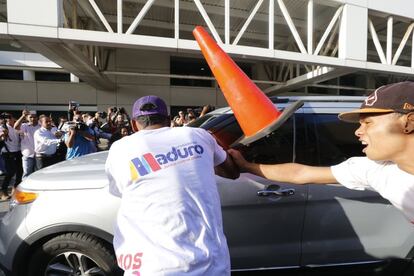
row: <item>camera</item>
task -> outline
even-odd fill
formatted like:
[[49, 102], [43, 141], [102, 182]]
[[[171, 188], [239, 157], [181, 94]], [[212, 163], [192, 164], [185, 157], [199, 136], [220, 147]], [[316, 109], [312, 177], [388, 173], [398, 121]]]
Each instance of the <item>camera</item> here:
[[69, 102], [69, 110], [78, 110], [80, 105], [78, 102], [71, 100]]
[[81, 122], [76, 122], [75, 126], [75, 130], [80, 131], [84, 131], [88, 129], [88, 127], [85, 123]]
[[84, 131], [88, 129], [88, 127], [85, 123], [81, 122], [71, 121], [67, 121], [69, 122], [65, 122], [61, 129], [62, 131], [67, 132], [71, 129], [73, 129], [77, 131]]
[[103, 119], [105, 119], [107, 117], [107, 113], [103, 111], [104, 112], [97, 112], [99, 117]]
[[12, 116], [8, 113], [4, 112], [0, 114], [0, 119], [6, 120], [4, 119], [10, 119], [11, 117]]

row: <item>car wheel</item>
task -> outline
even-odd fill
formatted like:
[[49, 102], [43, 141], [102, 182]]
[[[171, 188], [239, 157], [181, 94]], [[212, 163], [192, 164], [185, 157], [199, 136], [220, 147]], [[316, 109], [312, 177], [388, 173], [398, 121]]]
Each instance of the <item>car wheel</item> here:
[[80, 233], [66, 233], [53, 238], [45, 243], [36, 250], [29, 262], [28, 271], [27, 275], [34, 276], [45, 275], [122, 275], [121, 270], [117, 267], [116, 259], [111, 249], [101, 241], [88, 234]]

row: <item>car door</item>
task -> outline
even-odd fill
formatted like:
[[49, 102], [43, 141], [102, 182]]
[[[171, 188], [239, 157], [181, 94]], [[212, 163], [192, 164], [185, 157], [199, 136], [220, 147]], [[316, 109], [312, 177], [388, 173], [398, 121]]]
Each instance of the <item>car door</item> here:
[[[301, 236], [304, 218], [305, 202], [307, 195], [307, 188], [303, 186], [296, 186], [285, 183], [277, 183], [243, 172], [238, 180], [230, 180], [218, 177], [218, 186], [221, 198], [224, 225], [224, 229], [229, 247], [231, 258], [232, 270], [238, 270], [262, 268], [295, 267], [299, 265], [301, 250]], [[295, 148], [295, 119], [291, 118], [273, 134], [240, 149], [248, 160], [260, 163], [291, 162], [294, 158]], [[241, 131], [234, 119], [226, 125], [222, 125], [220, 129], [214, 128], [214, 134], [219, 141], [236, 139], [241, 136]], [[262, 193], [257, 192], [265, 189], [270, 185], [274, 185], [268, 188], [282, 194], [271, 194]]]
[[[333, 183], [329, 185], [308, 185], [308, 198], [304, 224], [301, 265], [314, 266], [350, 263], [371, 262], [389, 257], [395, 257], [404, 258], [414, 246], [414, 228], [403, 216], [401, 212], [397, 210], [377, 193], [371, 190], [361, 191], [347, 189], [341, 185]], [[318, 108], [307, 112], [297, 119], [298, 136], [303, 136], [304, 145], [298, 145], [300, 154], [297, 161], [317, 166], [330, 166], [341, 162], [352, 156], [362, 155], [362, 147], [353, 132], [359, 125], [340, 122], [334, 110], [318, 112]]]

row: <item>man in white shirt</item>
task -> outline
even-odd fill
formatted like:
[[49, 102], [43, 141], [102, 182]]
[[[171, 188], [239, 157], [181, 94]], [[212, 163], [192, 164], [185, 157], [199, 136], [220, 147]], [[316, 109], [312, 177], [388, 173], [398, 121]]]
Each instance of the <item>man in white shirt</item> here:
[[124, 270], [126, 275], [230, 275], [230, 262], [227, 244], [223, 231], [220, 201], [215, 179], [215, 172], [223, 177], [237, 178], [239, 174], [231, 159], [207, 131], [196, 128], [170, 128], [167, 107], [163, 100], [155, 96], [147, 96], [139, 99], [134, 103], [131, 123], [136, 133], [115, 142], [110, 149], [106, 164], [106, 172], [110, 182], [110, 193], [122, 198], [115, 227], [114, 244], [119, 266]]
[[408, 220], [414, 223], [414, 164], [413, 160], [414, 152], [414, 83], [409, 81], [382, 86], [367, 97], [360, 109], [340, 114], [339, 119], [350, 122], [360, 122], [360, 127], [354, 132], [361, 143], [366, 146], [363, 150], [367, 157], [353, 157], [340, 164], [330, 167], [314, 167], [293, 163], [270, 165], [258, 164], [247, 162], [239, 152], [234, 150], [229, 151], [240, 168], [245, 171], [276, 181], [298, 184], [320, 184], [339, 183], [349, 188], [362, 190], [368, 187], [372, 188], [388, 200], [405, 215]]
[[10, 198], [10, 196], [8, 193], [8, 188], [12, 178], [15, 176], [15, 180], [14, 187], [15, 187], [21, 182], [22, 178], [22, 158], [20, 150], [20, 138], [18, 133], [14, 128], [15, 119], [11, 114], [7, 114], [6, 125], [0, 127], [0, 139], [5, 142], [5, 146], [1, 149], [1, 153], [4, 159], [6, 168], [6, 174], [2, 184], [0, 199], [3, 200]]
[[35, 131], [34, 136], [34, 147], [36, 162], [36, 170], [49, 166], [57, 162], [55, 153], [58, 145], [61, 141], [60, 137], [62, 136], [61, 132], [57, 131], [52, 133], [52, 122], [50, 118], [46, 116], [41, 116], [39, 120], [41, 127]]
[[[24, 178], [31, 174], [35, 169], [35, 163], [34, 140], [34, 134], [36, 130], [40, 128], [37, 116], [35, 112], [30, 112], [27, 110], [23, 110], [20, 118], [15, 122], [14, 127], [18, 132], [20, 136], [21, 140], [22, 166], [23, 164], [23, 178]], [[22, 121], [27, 120], [27, 123]]]

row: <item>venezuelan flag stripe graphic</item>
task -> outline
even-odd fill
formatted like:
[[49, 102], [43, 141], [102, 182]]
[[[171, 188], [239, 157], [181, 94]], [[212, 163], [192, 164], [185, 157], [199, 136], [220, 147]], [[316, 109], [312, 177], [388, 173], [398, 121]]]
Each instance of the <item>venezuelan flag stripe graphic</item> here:
[[139, 178], [138, 173], [133, 163], [130, 161], [129, 163], [131, 176], [131, 180], [134, 181], [135, 181]]
[[158, 163], [155, 159], [153, 155], [150, 153], [146, 153], [148, 154], [144, 154], [143, 156], [146, 161], [154, 172], [161, 169], [160, 165]]
[[142, 164], [148, 172], [151, 172], [152, 171], [149, 165], [145, 159], [146, 158], [141, 157], [143, 158], [140, 159]]
[[143, 176], [149, 173], [149, 172], [142, 163], [138, 157], [131, 160], [131, 161], [135, 167], [137, 171], [140, 176]]

